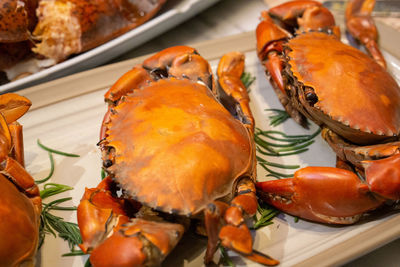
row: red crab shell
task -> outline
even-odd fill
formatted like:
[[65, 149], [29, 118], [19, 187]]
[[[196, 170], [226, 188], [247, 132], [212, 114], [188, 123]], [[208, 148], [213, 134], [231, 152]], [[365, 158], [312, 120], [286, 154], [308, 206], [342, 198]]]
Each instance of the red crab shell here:
[[205, 85], [185, 79], [182, 80], [171, 78], [157, 81], [127, 96], [115, 108], [111, 115], [107, 133], [107, 146], [115, 149], [113, 165], [107, 169], [121, 186], [138, 201], [158, 210], [174, 213], [188, 215], [197, 213], [214, 200], [225, 196], [231, 193], [238, 178], [245, 176], [254, 178], [254, 163], [251, 136], [246, 128], [237, 120], [217, 101], [212, 93]]
[[290, 40], [287, 45], [291, 51], [287, 54], [289, 60], [290, 70], [295, 78], [303, 85], [312, 88], [319, 99], [313, 106], [308, 104], [301, 89], [299, 99], [307, 113], [312, 114], [313, 119], [322, 122], [334, 131], [352, 142], [360, 144], [369, 144], [398, 135], [400, 131], [400, 89], [396, 82], [389, 73], [367, 55], [352, 47], [342, 43], [335, 38], [324, 33], [310, 32], [298, 36]]

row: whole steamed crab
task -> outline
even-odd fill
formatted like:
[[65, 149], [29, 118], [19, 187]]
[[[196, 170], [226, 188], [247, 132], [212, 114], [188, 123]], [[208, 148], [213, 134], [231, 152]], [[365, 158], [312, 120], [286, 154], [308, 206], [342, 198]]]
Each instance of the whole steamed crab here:
[[306, 117], [322, 127], [322, 135], [337, 155], [337, 167], [307, 167], [297, 171], [293, 178], [262, 182], [257, 185], [261, 196], [265, 201], [290, 214], [314, 221], [337, 224], [352, 224], [359, 220], [364, 213], [386, 204], [395, 206], [400, 198], [400, 144], [398, 136], [400, 132], [400, 87], [386, 70], [386, 64], [377, 44], [377, 32], [371, 14], [375, 1], [371, 0], [350, 0], [346, 10], [346, 22], [348, 31], [363, 45], [370, 56], [340, 41], [340, 32], [331, 13], [321, 3], [313, 1], [293, 1], [277, 6], [262, 14], [262, 20], [257, 28], [257, 44], [259, 57], [281, 102], [289, 114], [302, 125], [306, 125]]
[[104, 96], [109, 107], [102, 124], [99, 145], [101, 149], [104, 169], [108, 175], [97, 187], [86, 190], [78, 208], [78, 221], [83, 242], [80, 246], [85, 253], [90, 253], [90, 262], [95, 266], [148, 266], [159, 265], [179, 241], [191, 223], [198, 222], [202, 231], [209, 237], [204, 263], [210, 263], [219, 245], [237, 252], [249, 259], [265, 265], [275, 265], [279, 262], [252, 249], [252, 237], [244, 219], [256, 213], [258, 203], [255, 188], [256, 170], [255, 150], [253, 138], [254, 120], [249, 107], [249, 99], [246, 89], [240, 79], [244, 68], [244, 56], [237, 52], [229, 53], [222, 58], [218, 67], [218, 74], [221, 91], [219, 92], [209, 64], [192, 47], [179, 46], [166, 49], [149, 58], [122, 76]]

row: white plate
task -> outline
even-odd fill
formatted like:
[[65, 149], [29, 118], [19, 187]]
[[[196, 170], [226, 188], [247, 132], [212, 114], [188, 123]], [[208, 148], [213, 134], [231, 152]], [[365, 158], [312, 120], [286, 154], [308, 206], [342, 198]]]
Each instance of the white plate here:
[[[103, 101], [103, 95], [107, 88], [99, 86], [80, 96], [39, 107], [25, 115], [20, 121], [24, 126], [24, 135], [27, 169], [37, 179], [46, 176], [49, 170], [49, 160], [46, 152], [40, 149], [36, 144], [38, 137], [45, 144], [53, 148], [79, 154], [81, 158], [69, 158], [55, 155], [56, 168], [52, 181], [73, 186], [75, 190], [64, 193], [58, 197], [72, 196], [73, 200], [69, 205], [78, 205], [85, 187], [95, 187], [100, 180], [100, 171], [101, 165], [100, 154], [96, 146], [98, 140], [100, 124], [106, 107]], [[400, 233], [398, 225], [400, 221], [400, 213], [380, 215], [372, 220], [365, 220], [355, 225], [342, 227], [322, 225], [301, 220], [297, 224], [292, 216], [282, 214], [273, 220], [273, 224], [255, 232], [254, 248], [282, 261], [280, 266], [323, 266], [343, 263], [398, 237]], [[246, 69], [258, 78], [251, 87], [252, 108], [258, 127], [269, 129], [266, 108], [282, 108], [271, 88], [258, 61], [254, 51], [246, 53]], [[285, 164], [299, 164], [303, 167], [308, 165], [333, 166], [335, 162], [335, 156], [325, 142], [318, 136], [308, 152], [302, 154], [279, 158], [270, 158], [269, 160]], [[165, 261], [165, 266], [197, 266], [202, 265], [205, 243], [204, 239], [188, 236]], [[47, 236], [45, 243], [40, 252], [41, 262], [40, 266], [83, 266], [87, 256], [71, 257], [60, 257], [69, 251], [66, 243], [60, 239]], [[314, 124], [309, 132], [301, 128], [290, 119], [279, 127], [273, 128], [289, 134], [308, 134], [318, 129]], [[220, 52], [232, 49], [243, 39], [250, 43], [252, 38], [242, 36], [241, 40], [230, 41], [223, 44], [219, 43]], [[386, 53], [390, 69], [398, 78], [400, 73], [400, 62]], [[254, 266], [257, 265], [244, 259], [234, 253], [228, 252], [237, 266]], [[57, 214], [72, 222], [76, 222], [76, 212], [57, 212]], [[54, 87], [53, 90], [66, 87], [73, 76], [58, 80], [59, 87]], [[82, 73], [76, 79], [82, 83], [82, 89], [92, 85]], [[92, 78], [102, 79], [102, 74], [106, 68], [93, 73]], [[259, 178], [263, 179], [265, 173], [259, 168]], [[216, 66], [217, 61], [213, 60], [211, 65]], [[41, 92], [38, 87], [31, 91]]]
[[88, 51], [80, 54], [56, 65], [15, 81], [5, 84], [0, 86], [0, 93], [10, 91], [14, 91], [48, 81], [78, 72], [96, 67], [111, 60], [144, 43], [154, 37], [172, 28], [200, 12], [220, 0], [169, 0], [158, 15], [149, 21], [126, 33], [106, 43]]

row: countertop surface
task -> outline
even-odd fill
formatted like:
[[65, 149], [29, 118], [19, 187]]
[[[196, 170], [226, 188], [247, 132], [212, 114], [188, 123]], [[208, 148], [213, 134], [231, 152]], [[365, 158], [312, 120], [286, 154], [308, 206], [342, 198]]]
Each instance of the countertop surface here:
[[[258, 23], [260, 11], [285, 1], [275, 0], [222, 0], [215, 5], [177, 27], [161, 35], [133, 50], [123, 56], [113, 60], [111, 63], [155, 52], [164, 48], [175, 45], [190, 45], [199, 42], [213, 39], [248, 31], [253, 31]], [[348, 267], [353, 266], [400, 266], [400, 238], [386, 245], [364, 255], [348, 263], [344, 266]], [[385, 18], [376, 18], [380, 21], [400, 30], [399, 18]]]

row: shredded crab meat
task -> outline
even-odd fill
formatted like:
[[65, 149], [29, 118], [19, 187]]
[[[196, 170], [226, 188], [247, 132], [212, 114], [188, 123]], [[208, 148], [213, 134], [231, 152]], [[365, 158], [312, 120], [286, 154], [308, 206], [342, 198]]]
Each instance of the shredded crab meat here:
[[36, 53], [40, 54], [57, 62], [61, 61], [70, 55], [81, 51], [81, 28], [78, 19], [74, 16], [72, 11], [75, 9], [74, 4], [70, 2], [63, 2], [59, 1], [55, 4], [48, 1], [41, 1], [37, 10], [39, 21], [38, 25], [33, 33], [34, 37], [40, 40], [40, 43], [35, 46], [32, 50]]

